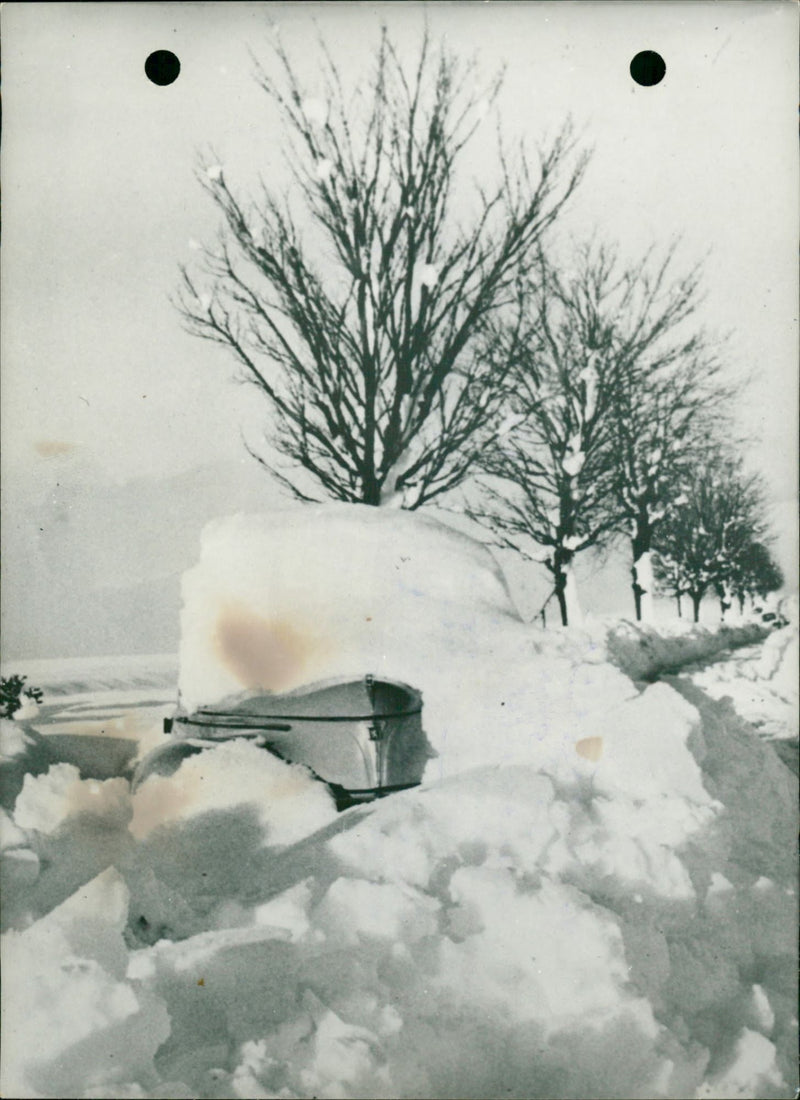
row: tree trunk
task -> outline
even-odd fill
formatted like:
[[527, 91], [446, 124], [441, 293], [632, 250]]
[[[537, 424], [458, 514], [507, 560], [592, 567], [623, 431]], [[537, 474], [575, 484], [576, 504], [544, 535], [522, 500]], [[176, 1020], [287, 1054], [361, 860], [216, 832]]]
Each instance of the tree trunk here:
[[652, 540], [652, 529], [646, 517], [637, 518], [636, 532], [632, 541], [632, 552], [633, 562], [631, 573], [636, 617], [637, 621], [653, 622], [653, 576], [651, 550]]
[[702, 593], [690, 592], [690, 596], [693, 610], [693, 620], [695, 623], [699, 622], [699, 615], [700, 605], [702, 598]]
[[681, 593], [677, 592], [675, 595], [677, 607], [677, 613], [679, 618], [682, 618], [682, 612]]
[[566, 581], [566, 577], [562, 574], [556, 576], [556, 582], [555, 593], [560, 612], [562, 625], [567, 627], [568, 623], [568, 611], [565, 593]]
[[371, 506], [380, 506], [382, 502], [381, 499], [381, 489], [373, 473], [362, 476], [360, 491], [361, 503]]
[[582, 621], [582, 614], [578, 597], [577, 587], [572, 567], [572, 553], [562, 548], [556, 548], [553, 557], [552, 569], [555, 583], [555, 592], [561, 615], [562, 626], [579, 625]]
[[567, 614], [569, 622], [572, 626], [577, 626], [583, 624], [583, 616], [578, 594], [577, 584], [574, 572], [571, 566], [566, 567], [567, 576], [565, 590], [565, 597], [567, 608]]

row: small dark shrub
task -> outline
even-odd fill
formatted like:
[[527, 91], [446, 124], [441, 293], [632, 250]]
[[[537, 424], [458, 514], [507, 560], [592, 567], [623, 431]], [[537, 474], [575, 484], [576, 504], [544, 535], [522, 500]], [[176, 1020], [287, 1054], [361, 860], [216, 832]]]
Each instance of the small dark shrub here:
[[23, 698], [31, 699], [38, 704], [43, 700], [43, 691], [38, 688], [25, 686], [26, 676], [14, 675], [6, 677], [0, 677], [0, 717], [12, 718], [23, 704]]

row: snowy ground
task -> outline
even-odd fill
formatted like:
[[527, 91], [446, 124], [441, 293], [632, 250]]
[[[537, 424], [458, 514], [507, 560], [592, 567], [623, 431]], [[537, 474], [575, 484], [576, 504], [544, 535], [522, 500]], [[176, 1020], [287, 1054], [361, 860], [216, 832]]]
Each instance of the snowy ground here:
[[[407, 516], [377, 520], [367, 532], [359, 516], [310, 514], [325, 529], [316, 557], [307, 550], [307, 530], [219, 527], [187, 580], [179, 682], [185, 700], [208, 702], [257, 676], [279, 676], [277, 686], [369, 669], [415, 684], [424, 692], [424, 724], [435, 751], [421, 788], [338, 814], [327, 789], [304, 769], [283, 763], [249, 743], [225, 743], [186, 761], [174, 777], [149, 779], [132, 797], [128, 780], [134, 759], [161, 740], [160, 720], [171, 709], [177, 664], [167, 657], [14, 666], [46, 691], [40, 714], [2, 725], [3, 1095], [88, 1097], [794, 1097], [796, 1078], [796, 779], [773, 749], [796, 741], [796, 626], [764, 633], [750, 624], [723, 633], [677, 624], [649, 631], [629, 623], [546, 632], [520, 623], [487, 556], [468, 541]], [[285, 571], [302, 535], [305, 571], [294, 587]], [[358, 595], [331, 599], [330, 559], [347, 562], [337, 586]], [[261, 585], [252, 567], [268, 546], [274, 586]], [[237, 545], [236, 569], [219, 568]], [[272, 655], [254, 671], [251, 653]]]
[[760, 737], [770, 742], [784, 761], [797, 775], [798, 767], [798, 669], [800, 665], [798, 650], [798, 633], [794, 624], [773, 632], [762, 644], [743, 647], [729, 654], [727, 659], [696, 667], [688, 665], [681, 673], [713, 699], [729, 699], [735, 712], [752, 725]]

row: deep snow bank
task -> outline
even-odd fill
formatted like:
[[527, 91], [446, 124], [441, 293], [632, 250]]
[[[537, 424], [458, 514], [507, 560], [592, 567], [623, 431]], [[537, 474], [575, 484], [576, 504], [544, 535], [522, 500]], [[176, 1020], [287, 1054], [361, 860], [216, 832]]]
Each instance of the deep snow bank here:
[[677, 619], [656, 626], [624, 620], [609, 627], [603, 623], [606, 649], [609, 660], [635, 680], [653, 680], [659, 676], [673, 672], [688, 664], [708, 661], [732, 649], [761, 642], [771, 634], [771, 628], [755, 621], [735, 625], [721, 624], [714, 628]]
[[[429, 764], [425, 777], [431, 780], [481, 765], [526, 762], [576, 756], [575, 744], [603, 734], [603, 714], [635, 693], [628, 679], [602, 662], [603, 648], [578, 636], [548, 634], [523, 624], [512, 608], [502, 575], [490, 552], [478, 542], [426, 516], [357, 506], [329, 505], [260, 517], [237, 516], [210, 526], [204, 534], [199, 564], [185, 576], [179, 682], [181, 701], [190, 710], [249, 688], [282, 690], [331, 677], [371, 673], [407, 682], [423, 692], [423, 725], [437, 755]], [[565, 673], [571, 704], [564, 709]]]
[[[3, 1003], [14, 1052], [2, 1065], [3, 1094], [156, 1097], [765, 1097], [794, 1095], [795, 1073], [796, 785], [787, 770], [730, 709], [685, 683], [638, 688], [605, 658], [603, 643], [583, 633], [538, 631], [516, 621], [485, 550], [420, 517], [334, 508], [309, 510], [302, 523], [240, 520], [216, 527], [186, 585], [180, 682], [187, 701], [212, 701], [244, 686], [375, 670], [423, 689], [425, 730], [437, 751], [423, 787], [337, 816], [325, 788], [301, 769], [260, 754], [253, 745], [221, 745], [187, 761], [170, 780], [148, 779], [125, 807], [118, 787], [80, 779], [61, 765], [27, 779], [1, 834], [17, 871], [12, 930], [3, 941], [13, 984]], [[62, 1014], [71, 974], [79, 974], [80, 1022]]]
[[329, 505], [256, 516], [239, 515], [213, 523], [203, 532], [200, 561], [183, 579], [179, 684], [182, 702], [191, 710], [244, 689], [286, 690], [318, 679], [366, 672], [398, 676], [416, 649], [432, 650], [431, 642], [449, 643], [448, 648], [474, 647], [475, 634], [485, 620], [506, 625], [515, 618], [500, 570], [485, 547], [425, 516], [358, 506]]

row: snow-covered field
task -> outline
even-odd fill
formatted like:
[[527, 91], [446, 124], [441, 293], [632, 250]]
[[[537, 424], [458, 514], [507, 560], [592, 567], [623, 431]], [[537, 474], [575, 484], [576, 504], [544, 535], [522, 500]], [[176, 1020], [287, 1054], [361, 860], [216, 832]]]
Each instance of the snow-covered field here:
[[[796, 1094], [797, 783], [772, 744], [789, 760], [797, 732], [796, 623], [770, 633], [751, 623], [719, 632], [678, 623], [647, 629], [628, 623], [593, 622], [581, 631], [541, 630], [518, 620], [491, 556], [475, 542], [415, 515], [331, 508], [219, 524], [207, 533], [199, 565], [185, 577], [181, 656], [15, 664], [46, 692], [39, 713], [2, 726], [3, 1014], [2, 1095], [23, 1097], [788, 1097]], [[129, 780], [134, 760], [164, 739], [159, 728], [178, 688], [187, 707], [215, 703], [243, 686], [283, 690], [312, 681], [367, 672], [406, 681], [423, 691], [425, 730], [434, 750], [422, 787], [338, 814], [326, 785], [247, 742], [225, 742], [189, 759], [172, 778], [152, 776], [132, 795]]]

